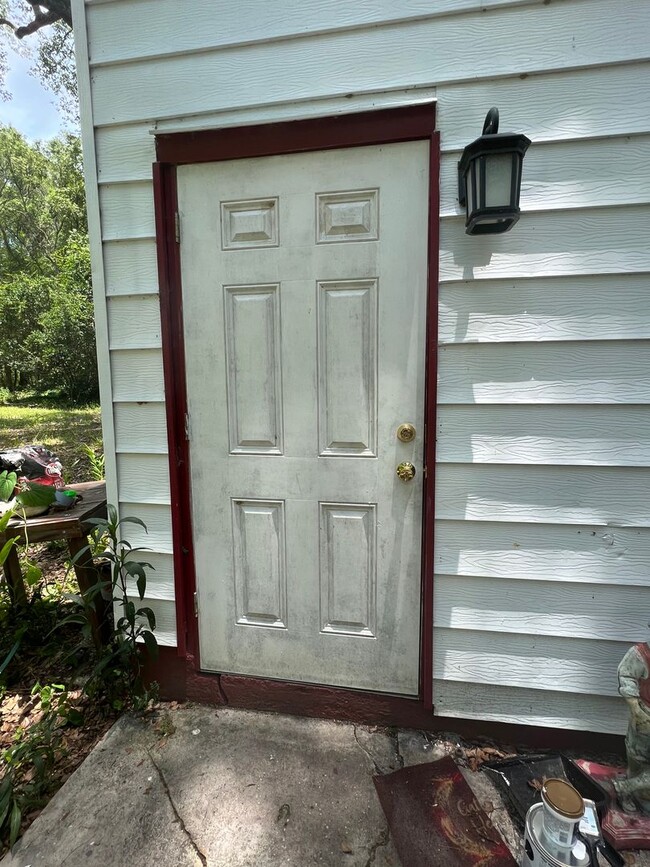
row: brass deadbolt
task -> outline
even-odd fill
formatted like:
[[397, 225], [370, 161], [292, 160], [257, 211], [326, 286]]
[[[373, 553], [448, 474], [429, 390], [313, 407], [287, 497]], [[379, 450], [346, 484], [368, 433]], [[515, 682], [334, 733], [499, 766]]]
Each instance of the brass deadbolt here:
[[396, 469], [396, 473], [399, 478], [403, 481], [408, 481], [412, 480], [415, 476], [416, 472], [416, 468], [412, 463], [408, 462], [401, 462]]
[[411, 442], [415, 439], [416, 433], [415, 427], [409, 423], [403, 423], [398, 427], [397, 432], [397, 438], [402, 442], [406, 443]]

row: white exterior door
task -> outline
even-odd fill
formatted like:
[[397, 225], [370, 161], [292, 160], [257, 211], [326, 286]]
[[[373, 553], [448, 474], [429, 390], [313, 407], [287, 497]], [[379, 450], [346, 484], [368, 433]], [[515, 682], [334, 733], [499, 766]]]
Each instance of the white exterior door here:
[[[201, 668], [207, 670], [415, 695], [418, 691], [420, 616], [429, 146], [426, 141], [178, 167], [178, 181], [194, 541], [198, 594]], [[416, 478], [404, 483], [395, 473], [401, 460], [415, 464]], [[401, 443], [395, 432], [404, 421], [416, 426], [415, 440]]]

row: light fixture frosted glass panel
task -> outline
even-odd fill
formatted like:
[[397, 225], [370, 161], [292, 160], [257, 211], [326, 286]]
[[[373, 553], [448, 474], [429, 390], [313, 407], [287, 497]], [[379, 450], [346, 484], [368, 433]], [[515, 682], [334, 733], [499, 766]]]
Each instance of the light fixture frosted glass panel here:
[[485, 166], [486, 196], [485, 207], [508, 207], [511, 203], [512, 169], [513, 154], [495, 154], [484, 157]]

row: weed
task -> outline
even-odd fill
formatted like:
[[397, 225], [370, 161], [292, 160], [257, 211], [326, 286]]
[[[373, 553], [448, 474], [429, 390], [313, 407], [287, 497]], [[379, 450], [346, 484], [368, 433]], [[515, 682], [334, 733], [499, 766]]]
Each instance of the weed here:
[[0, 753], [4, 773], [0, 781], [0, 836], [8, 839], [9, 845], [13, 846], [20, 832], [22, 817], [25, 812], [41, 805], [48, 795], [51, 785], [51, 771], [61, 751], [62, 729], [67, 724], [77, 725], [82, 721], [80, 713], [71, 706], [66, 688], [60, 684], [41, 685], [37, 683], [32, 690], [32, 698], [36, 706], [38, 719], [27, 728], [20, 726], [15, 733], [11, 745]]
[[[98, 658], [84, 687], [85, 692], [91, 697], [104, 694], [113, 709], [120, 711], [128, 707], [143, 711], [157, 696], [156, 685], [146, 686], [143, 677], [143, 660], [140, 650], [142, 643], [152, 659], [157, 657], [158, 647], [154, 632], [156, 622], [153, 610], [146, 606], [137, 607], [133, 600], [133, 581], [140, 601], [145, 598], [147, 578], [147, 570], [155, 568], [150, 564], [133, 558], [142, 549], [133, 547], [129, 542], [121, 538], [122, 526], [128, 523], [138, 524], [146, 531], [146, 526], [139, 518], [129, 517], [118, 520], [115, 507], [108, 504], [108, 519], [92, 519], [97, 537], [106, 541], [103, 556], [110, 564], [110, 577], [107, 581], [99, 570], [97, 582], [77, 598], [78, 610], [61, 622], [79, 624], [86, 642], [91, 638], [93, 616], [97, 609], [97, 599], [109, 589], [112, 603], [119, 613], [107, 645], [98, 648]], [[84, 547], [71, 562], [85, 557], [93, 544]]]
[[155, 726], [155, 730], [158, 735], [165, 738], [172, 736], [176, 731], [176, 727], [173, 722], [169, 712], [165, 711], [161, 716]]
[[95, 481], [102, 481], [105, 476], [105, 457], [103, 453], [97, 451], [87, 444], [83, 443], [80, 447], [87, 459], [89, 467], [90, 478]]

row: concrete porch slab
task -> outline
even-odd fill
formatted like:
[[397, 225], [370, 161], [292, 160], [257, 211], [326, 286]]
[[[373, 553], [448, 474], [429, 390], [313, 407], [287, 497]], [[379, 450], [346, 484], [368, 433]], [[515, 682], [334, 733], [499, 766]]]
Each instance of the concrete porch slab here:
[[[373, 775], [455, 754], [459, 740], [452, 735], [436, 737], [415, 731], [375, 729], [351, 724], [229, 709], [187, 705], [163, 710], [143, 720], [127, 716], [120, 719], [42, 812], [0, 867], [151, 867], [264, 867], [268, 865], [348, 867], [401, 867], [372, 780]], [[498, 794], [485, 775], [461, 769], [476, 796], [519, 862], [522, 842]], [[629, 864], [650, 865], [649, 853], [629, 853]]]
[[14, 849], [1, 863], [3, 867], [78, 867], [95, 864], [102, 867], [180, 867], [309, 864], [390, 867], [399, 865], [372, 782], [372, 774], [401, 767], [396, 738], [350, 725], [269, 714], [194, 706], [163, 713], [156, 721], [122, 717], [47, 806]]

